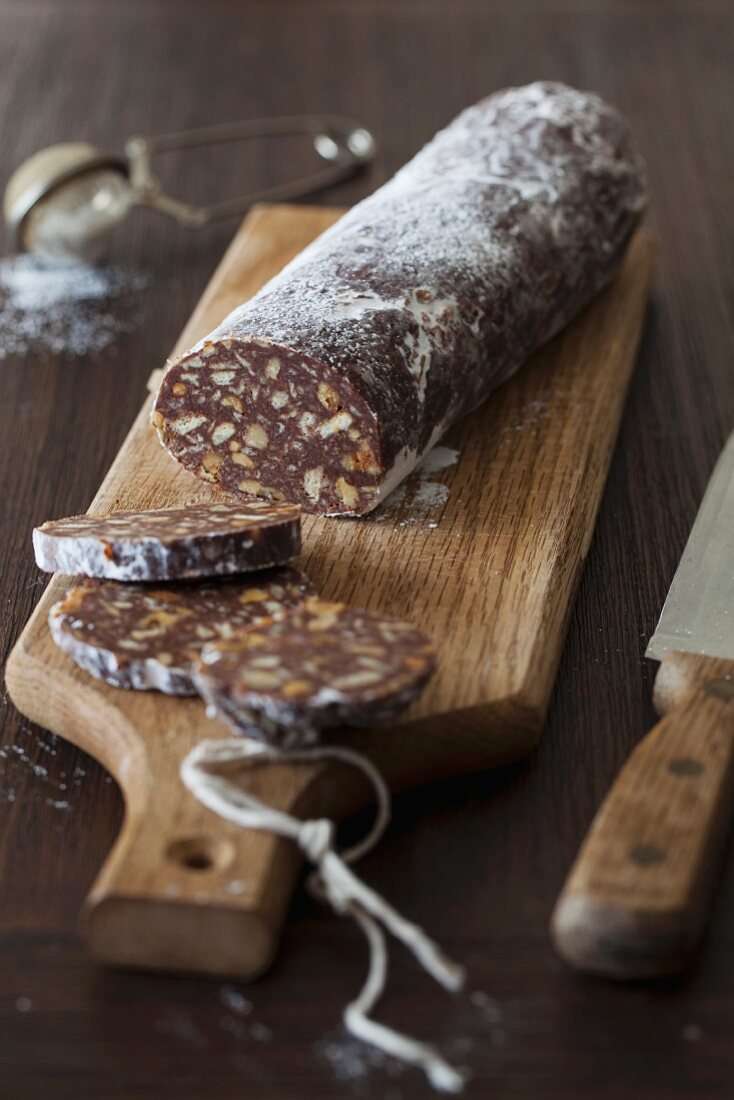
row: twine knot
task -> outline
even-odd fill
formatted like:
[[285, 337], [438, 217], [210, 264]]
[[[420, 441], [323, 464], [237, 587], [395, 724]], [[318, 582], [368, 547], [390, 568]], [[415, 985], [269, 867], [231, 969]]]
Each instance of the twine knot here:
[[305, 857], [318, 867], [320, 867], [327, 852], [333, 849], [334, 833], [334, 823], [327, 818], [304, 820], [298, 830], [297, 842], [300, 849]]
[[[447, 990], [458, 991], [464, 983], [464, 969], [449, 960], [418, 924], [405, 920], [384, 898], [353, 873], [348, 866], [374, 847], [390, 820], [390, 795], [382, 775], [366, 757], [347, 749], [332, 746], [285, 752], [249, 740], [203, 740], [186, 756], [181, 766], [181, 779], [198, 800], [218, 815], [243, 827], [266, 831], [293, 841], [317, 870], [307, 881], [313, 893], [330, 904], [337, 913], [350, 916], [360, 925], [369, 945], [369, 968], [367, 978], [358, 996], [344, 1011], [344, 1024], [353, 1035], [392, 1056], [422, 1069], [435, 1089], [455, 1093], [463, 1089], [465, 1074], [448, 1063], [436, 1048], [370, 1019], [369, 1015], [382, 994], [387, 977], [388, 959], [384, 929], [404, 944], [428, 973]], [[326, 818], [303, 820], [264, 804], [237, 783], [214, 770], [216, 765], [309, 762], [335, 760], [359, 769], [373, 785], [377, 804], [376, 820], [367, 836], [358, 844], [340, 853], [334, 848], [335, 823]]]

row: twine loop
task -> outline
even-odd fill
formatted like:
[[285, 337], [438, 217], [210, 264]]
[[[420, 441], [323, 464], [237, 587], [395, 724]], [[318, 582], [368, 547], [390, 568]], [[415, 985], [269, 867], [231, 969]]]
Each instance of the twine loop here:
[[[428, 973], [448, 991], [458, 991], [464, 984], [464, 968], [451, 961], [419, 925], [405, 919], [380, 894], [355, 875], [350, 866], [375, 846], [390, 821], [390, 795], [382, 775], [366, 757], [343, 747], [327, 746], [284, 752], [245, 738], [201, 741], [181, 762], [181, 780], [197, 799], [220, 816], [242, 827], [270, 832], [293, 841], [316, 869], [307, 881], [312, 894], [328, 902], [337, 913], [350, 915], [363, 930], [369, 947], [369, 966], [366, 980], [357, 998], [344, 1010], [343, 1019], [348, 1032], [396, 1058], [421, 1068], [432, 1085], [440, 1091], [455, 1093], [462, 1091], [466, 1074], [448, 1063], [436, 1048], [371, 1019], [369, 1015], [385, 989], [388, 966], [385, 930], [405, 945]], [[255, 765], [265, 763], [315, 763], [331, 759], [358, 769], [370, 782], [376, 797], [376, 819], [363, 841], [340, 853], [335, 848], [335, 822], [324, 818], [302, 820], [268, 806], [216, 769], [235, 764]]]

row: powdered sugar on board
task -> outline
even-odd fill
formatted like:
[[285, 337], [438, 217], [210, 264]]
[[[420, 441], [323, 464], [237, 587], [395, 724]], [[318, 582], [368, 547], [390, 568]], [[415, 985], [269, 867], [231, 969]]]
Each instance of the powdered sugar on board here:
[[450, 494], [449, 486], [431, 479], [433, 475], [445, 471], [458, 462], [461, 452], [448, 447], [436, 446], [423, 459], [412, 475], [394, 491], [378, 509], [371, 514], [370, 519], [374, 522], [392, 522], [400, 527], [420, 525], [433, 529], [437, 527]]
[[377, 1077], [381, 1090], [388, 1089], [379, 1093], [386, 1100], [393, 1097], [397, 1100], [402, 1095], [398, 1090], [392, 1091], [387, 1081], [402, 1077], [408, 1069], [404, 1063], [356, 1039], [344, 1032], [329, 1034], [314, 1045], [314, 1051], [318, 1060], [328, 1066], [335, 1080], [347, 1086], [350, 1093], [357, 1096], [368, 1096], [375, 1095], [372, 1087]]
[[148, 282], [147, 276], [129, 272], [118, 266], [90, 266], [75, 260], [43, 258], [30, 254], [20, 254], [0, 260], [0, 360], [15, 355], [42, 354], [82, 356], [94, 354], [103, 350], [111, 351], [118, 336], [137, 327], [142, 318], [141, 294]]

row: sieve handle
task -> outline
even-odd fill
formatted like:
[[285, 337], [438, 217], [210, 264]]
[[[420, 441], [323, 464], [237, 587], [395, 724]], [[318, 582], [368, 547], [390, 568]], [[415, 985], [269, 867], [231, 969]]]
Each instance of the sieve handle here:
[[[254, 203], [264, 201], [287, 201], [331, 186], [348, 178], [374, 158], [376, 145], [372, 134], [355, 120], [339, 116], [320, 116], [304, 115], [247, 120], [152, 137], [134, 136], [126, 144], [130, 180], [137, 204], [150, 207], [190, 228], [197, 228], [211, 221], [244, 213]], [[191, 204], [167, 194], [152, 170], [152, 157], [158, 153], [267, 136], [284, 136], [294, 134], [311, 135], [316, 153], [328, 166], [292, 180], [231, 199], [208, 205]]]

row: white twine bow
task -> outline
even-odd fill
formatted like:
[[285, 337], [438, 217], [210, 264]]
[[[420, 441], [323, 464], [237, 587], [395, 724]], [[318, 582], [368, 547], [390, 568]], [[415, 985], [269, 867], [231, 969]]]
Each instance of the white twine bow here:
[[[317, 868], [307, 882], [312, 892], [329, 903], [337, 913], [350, 915], [361, 926], [369, 945], [369, 966], [367, 978], [357, 998], [347, 1006], [342, 1019], [351, 1034], [392, 1056], [422, 1069], [433, 1086], [442, 1091], [456, 1093], [462, 1090], [466, 1076], [448, 1063], [436, 1048], [370, 1019], [369, 1015], [385, 989], [388, 961], [384, 928], [404, 944], [432, 977], [450, 992], [463, 988], [464, 969], [447, 958], [437, 944], [416, 924], [405, 919], [386, 900], [354, 874], [349, 867], [377, 844], [390, 820], [390, 794], [382, 776], [367, 758], [350, 750], [334, 746], [284, 752], [250, 740], [203, 740], [187, 755], [181, 766], [181, 779], [198, 800], [220, 816], [242, 827], [271, 832], [296, 842], [303, 853]], [[361, 842], [339, 853], [334, 848], [335, 823], [327, 819], [302, 820], [266, 805], [236, 783], [211, 770], [217, 766], [240, 762], [249, 764], [295, 762], [316, 762], [331, 759], [359, 769], [373, 786], [377, 803], [376, 819], [370, 831]]]

